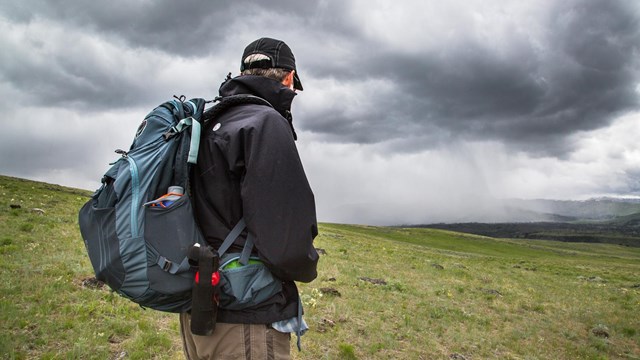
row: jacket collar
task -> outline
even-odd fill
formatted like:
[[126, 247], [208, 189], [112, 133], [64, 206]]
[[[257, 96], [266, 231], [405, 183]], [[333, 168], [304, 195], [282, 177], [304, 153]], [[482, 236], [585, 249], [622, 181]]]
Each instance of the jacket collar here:
[[269, 102], [273, 107], [277, 111], [288, 121], [293, 135], [294, 140], [297, 140], [297, 135], [294, 128], [292, 115], [290, 110], [293, 99], [296, 95], [296, 92], [286, 87], [276, 80], [261, 76], [251, 75], [242, 75], [234, 78], [230, 78], [223, 83], [219, 90], [219, 94], [223, 97], [233, 95], [247, 94], [257, 96], [262, 98]]
[[226, 96], [242, 94], [248, 94], [260, 97], [266, 100], [282, 115], [286, 118], [290, 117], [290, 113], [291, 105], [296, 93], [275, 80], [261, 76], [251, 75], [242, 75], [235, 78], [229, 79], [222, 84], [219, 90], [220, 96]]

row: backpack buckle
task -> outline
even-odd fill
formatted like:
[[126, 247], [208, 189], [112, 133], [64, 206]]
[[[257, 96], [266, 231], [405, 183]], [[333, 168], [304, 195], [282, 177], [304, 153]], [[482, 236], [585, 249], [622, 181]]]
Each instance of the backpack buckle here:
[[170, 271], [173, 264], [169, 259], [162, 257], [161, 257], [158, 262], [158, 263], [163, 271], [168, 272]]
[[169, 141], [171, 138], [175, 136], [177, 132], [175, 128], [176, 127], [172, 127], [171, 129], [163, 134], [163, 137], [165, 141]]

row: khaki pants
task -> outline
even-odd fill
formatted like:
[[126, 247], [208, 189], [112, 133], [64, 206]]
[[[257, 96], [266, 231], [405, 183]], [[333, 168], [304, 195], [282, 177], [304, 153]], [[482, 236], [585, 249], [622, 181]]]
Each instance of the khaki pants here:
[[180, 327], [186, 359], [190, 360], [211, 359], [264, 360], [290, 360], [290, 333], [280, 333], [267, 325], [259, 324], [235, 324], [217, 323], [214, 334], [210, 336], [203, 336], [193, 335], [190, 330], [190, 315], [183, 312], [180, 316]]

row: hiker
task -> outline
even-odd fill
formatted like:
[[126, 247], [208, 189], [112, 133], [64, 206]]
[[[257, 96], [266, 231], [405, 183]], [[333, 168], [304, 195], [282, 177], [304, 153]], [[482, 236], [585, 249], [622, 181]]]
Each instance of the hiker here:
[[193, 207], [196, 219], [208, 244], [217, 250], [234, 225], [244, 218], [246, 229], [228, 252], [240, 252], [249, 233], [254, 243], [252, 255], [258, 257], [282, 284], [282, 291], [259, 304], [242, 310], [218, 309], [216, 328], [211, 336], [193, 335], [190, 328], [191, 314], [180, 313], [181, 331], [186, 358], [191, 359], [211, 358], [258, 359], [290, 359], [290, 333], [307, 328], [299, 315], [299, 295], [294, 281], [309, 282], [315, 279], [318, 255], [312, 244], [317, 232], [314, 197], [308, 182], [294, 142], [297, 138], [292, 122], [291, 104], [298, 90], [303, 90], [292, 51], [283, 41], [262, 37], [248, 45], [242, 56], [239, 76], [233, 78], [229, 75], [218, 91], [221, 97], [248, 94], [267, 100], [271, 106], [255, 104], [241, 104], [230, 108], [215, 118], [204, 128], [199, 150], [199, 158], [192, 174]]

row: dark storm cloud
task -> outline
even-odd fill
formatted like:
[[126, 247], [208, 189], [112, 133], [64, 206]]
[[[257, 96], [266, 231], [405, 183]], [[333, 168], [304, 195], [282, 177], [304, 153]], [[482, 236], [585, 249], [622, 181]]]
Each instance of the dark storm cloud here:
[[138, 103], [150, 100], [155, 95], [153, 91], [145, 91], [144, 84], [140, 83], [138, 78], [134, 78], [115, 72], [111, 74], [90, 66], [94, 64], [92, 56], [74, 57], [61, 54], [49, 57], [44, 61], [35, 61], [28, 57], [10, 58], [15, 54], [10, 47], [5, 47], [6, 52], [0, 57], [5, 65], [3, 71], [0, 75], [0, 79], [11, 84], [13, 88], [27, 94], [29, 102], [34, 105], [47, 106], [79, 106], [83, 108], [102, 109], [110, 107], [125, 107]]
[[[334, 33], [346, 28], [333, 13], [341, 13], [341, 3], [327, 3], [314, 5], [302, 4], [297, 1], [275, 1], [265, 4], [246, 1], [133, 1], [86, 2], [72, 0], [63, 2], [34, 0], [8, 3], [0, 7], [0, 20], [17, 33], [22, 33], [24, 38], [16, 41], [0, 40], [2, 46], [0, 80], [16, 90], [28, 95], [30, 101], [42, 106], [77, 106], [85, 109], [100, 110], [116, 107], [149, 106], [167, 96], [166, 84], [160, 84], [157, 75], [166, 70], [162, 59], [180, 58], [193, 59], [235, 59], [239, 54], [230, 52], [227, 42], [237, 40], [236, 36], [243, 31], [259, 34], [262, 27], [268, 37], [270, 29], [305, 24], [327, 33]], [[23, 34], [35, 31], [33, 24], [53, 27], [51, 33]], [[220, 78], [231, 69], [211, 69], [217, 75], [207, 74], [207, 80], [216, 76]], [[169, 74], [175, 78], [174, 84], [181, 82], [180, 75]], [[103, 47], [96, 50], [90, 40]], [[52, 39], [56, 31], [68, 36], [59, 35]], [[232, 48], [237, 51], [241, 44]]]
[[132, 47], [152, 48], [184, 57], [201, 56], [216, 52], [216, 44], [237, 33], [239, 25], [249, 27], [264, 24], [256, 23], [256, 19], [265, 18], [270, 22], [286, 23], [298, 18], [309, 18], [309, 23], [319, 26], [327, 22], [332, 24], [321, 30], [329, 29], [338, 30], [331, 14], [341, 8], [341, 4], [311, 4], [304, 2], [289, 0], [279, 0], [266, 2], [240, 1], [204, 1], [194, 0], [176, 1], [170, 0], [148, 1], [127, 1], [121, 0], [90, 2], [75, 0], [61, 2], [57, 1], [34, 0], [7, 3], [4, 12], [6, 17], [19, 22], [28, 22], [41, 18], [64, 22], [79, 29], [92, 31], [101, 36], [113, 36], [125, 42]]
[[[42, 106], [75, 106], [98, 111], [113, 107], [149, 106], [167, 97], [167, 85], [155, 77], [165, 68], [162, 59], [235, 59], [241, 46], [231, 45], [241, 33], [289, 33], [303, 78], [318, 83], [335, 79], [348, 96], [332, 96], [320, 105], [296, 114], [299, 128], [320, 134], [330, 141], [349, 143], [396, 142], [395, 151], [418, 151], [451, 139], [494, 140], [509, 143], [521, 150], [561, 155], [571, 150], [572, 144], [564, 140], [575, 132], [603, 127], [619, 114], [638, 108], [639, 5], [632, 1], [577, 0], [551, 3], [552, 8], [537, 13], [533, 19], [513, 18], [500, 39], [477, 35], [494, 23], [461, 26], [458, 18], [450, 22], [456, 36], [449, 36], [450, 29], [432, 29], [423, 36], [431, 45], [426, 47], [419, 38], [409, 51], [399, 51], [395, 45], [405, 37], [402, 28], [382, 39], [367, 29], [369, 9], [379, 5], [354, 2], [326, 1], [312, 4], [291, 0], [272, 1], [267, 4], [248, 1], [209, 1], [97, 2], [14, 1], [0, 7], [0, 14], [11, 24], [24, 25], [46, 20], [73, 36], [54, 44], [17, 41], [3, 43], [1, 81], [29, 96], [31, 101]], [[422, 20], [430, 21], [429, 16], [407, 11], [407, 26], [418, 26]], [[310, 88], [298, 103], [321, 101], [314, 94], [323, 89]], [[87, 39], [93, 38], [109, 47], [108, 52], [92, 49]], [[38, 49], [49, 46], [57, 47], [39, 55]], [[180, 74], [170, 74], [176, 78], [172, 84], [180, 82]], [[115, 59], [102, 67], [105, 58]], [[78, 34], [87, 36], [78, 43]]]
[[[524, 150], [561, 156], [572, 147], [564, 139], [575, 132], [607, 126], [617, 115], [639, 108], [637, 85], [640, 79], [638, 58], [640, 54], [639, 7], [632, 1], [590, 1], [558, 2], [546, 18], [536, 19], [542, 31], [538, 34], [513, 32], [504, 44], [487, 43], [472, 36], [440, 44], [436, 53], [397, 53], [371, 44], [366, 52], [360, 43], [353, 48], [365, 57], [362, 61], [349, 63], [351, 70], [336, 67], [336, 63], [317, 64], [324, 74], [338, 74], [346, 86], [370, 74], [388, 79], [399, 87], [391, 93], [383, 91], [371, 92], [370, 96], [376, 97], [374, 104], [361, 119], [348, 118], [349, 108], [358, 105], [346, 103], [334, 104], [304, 124], [311, 129], [338, 140], [369, 143], [410, 136], [417, 130], [436, 125], [441, 133], [465, 139], [504, 141]], [[390, 96], [402, 98], [400, 106], [393, 106]]]
[[124, 1], [118, 0], [105, 2], [63, 1], [37, 1], [12, 2], [6, 6], [5, 15], [15, 21], [27, 23], [39, 19], [48, 19], [54, 21], [62, 21], [78, 30], [91, 31], [100, 36], [114, 36], [124, 41], [133, 47], [149, 47], [186, 56], [202, 55], [212, 50], [202, 45], [223, 38], [230, 29], [229, 24], [234, 21], [238, 13], [229, 5], [233, 2], [201, 1]]
[[[76, 106], [84, 109], [99, 110], [144, 104], [149, 105], [167, 97], [166, 89], [162, 89], [157, 77], [171, 56], [191, 58], [205, 55], [216, 50], [212, 45], [225, 37], [234, 18], [233, 9], [226, 11], [231, 5], [204, 1], [127, 2], [123, 1], [95, 2], [69, 1], [26, 1], [8, 3], [0, 8], [0, 19], [18, 28], [15, 32], [25, 37], [15, 41], [3, 40], [1, 80], [28, 96], [31, 103], [42, 106]], [[37, 27], [52, 27], [47, 34]], [[176, 84], [180, 82], [179, 76], [175, 75]]]

